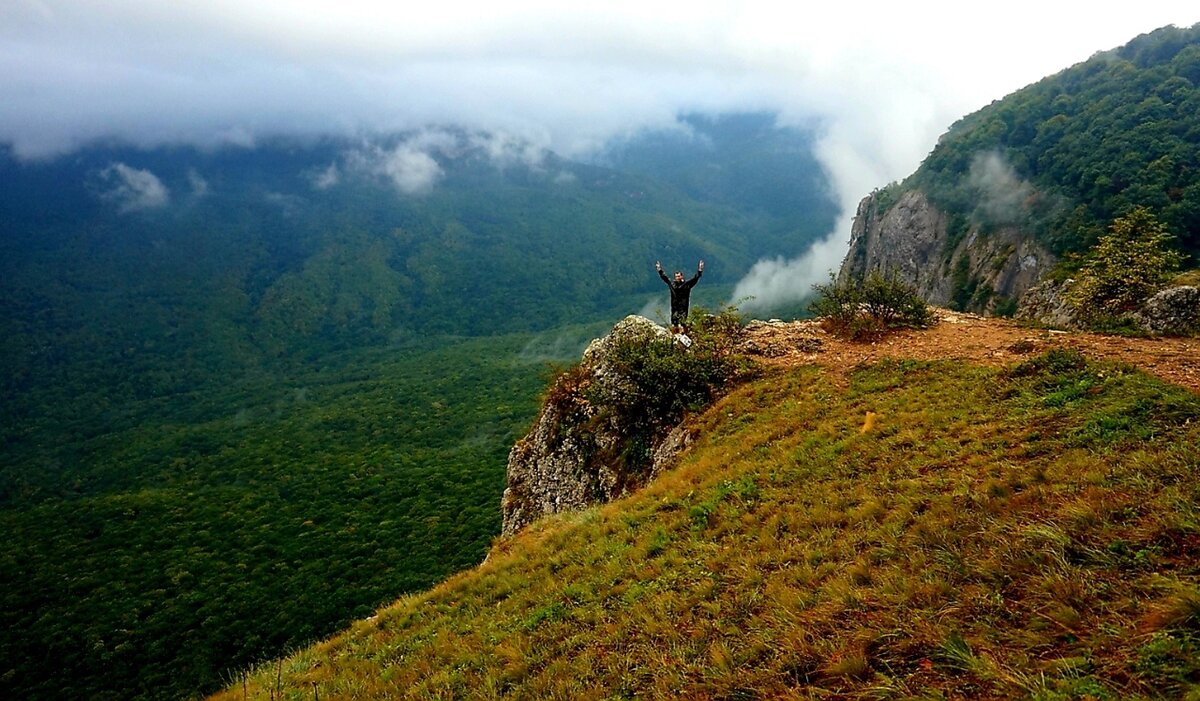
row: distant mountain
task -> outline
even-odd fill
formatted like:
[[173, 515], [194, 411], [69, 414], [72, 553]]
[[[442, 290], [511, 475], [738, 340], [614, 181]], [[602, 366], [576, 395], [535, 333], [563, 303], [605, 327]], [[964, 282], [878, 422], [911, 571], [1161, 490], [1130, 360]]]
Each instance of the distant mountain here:
[[[793, 253], [830, 228], [836, 212], [812, 155], [802, 147], [811, 137], [756, 116], [706, 121], [705, 141], [648, 159], [638, 154], [665, 143], [653, 133], [621, 148], [628, 162], [654, 160], [663, 172], [568, 160], [514, 139], [444, 127], [363, 139], [280, 140], [208, 151], [185, 147], [142, 149], [102, 143], [53, 160], [24, 162], [0, 151], [0, 487], [0, 581], [0, 696], [7, 698], [185, 698], [218, 687], [232, 671], [322, 636], [402, 593], [425, 587], [481, 558], [498, 529], [506, 450], [533, 417], [545, 362], [574, 357], [596, 327], [666, 296], [652, 263], [689, 268], [702, 256], [709, 263], [700, 299], [717, 300], [760, 256]], [[757, 176], [732, 162], [759, 139], [786, 154]], [[700, 164], [733, 175], [692, 187], [683, 175]], [[780, 194], [778, 181], [807, 190], [789, 201]], [[754, 140], [738, 135], [743, 118], [756, 124]]]
[[860, 206], [852, 243], [842, 274], [856, 276], [878, 266], [896, 269], [918, 284], [929, 301], [964, 308], [1011, 314], [1021, 294], [1067, 255], [1089, 249], [1111, 221], [1139, 205], [1147, 207], [1174, 232], [1176, 246], [1194, 261], [1200, 259], [1200, 24], [1187, 29], [1169, 27], [1141, 36], [1012, 94], [955, 123], [912, 176], [875, 193]]
[[[601, 162], [620, 170], [645, 176], [672, 185], [694, 199], [721, 204], [758, 219], [765, 228], [785, 237], [797, 231], [810, 231], [827, 221], [831, 198], [827, 178], [813, 151], [815, 135], [812, 130], [779, 127], [771, 113], [714, 116], [694, 114], [681, 117], [679, 129], [643, 132], [626, 140], [611, 144], [601, 158]], [[779, 253], [794, 253], [798, 250], [784, 246]]]
[[[180, 148], [144, 151], [98, 146], [46, 163], [0, 158], [0, 296], [0, 344], [9, 396], [47, 385], [57, 369], [89, 363], [130, 377], [129, 362], [172, 362], [180, 376], [244, 371], [275, 356], [309, 357], [317, 351], [400, 342], [416, 333], [479, 335], [545, 329], [637, 311], [661, 287], [650, 266], [657, 259], [681, 268], [708, 259], [707, 287], [732, 284], [761, 256], [796, 252], [827, 229], [836, 213], [819, 168], [805, 147], [811, 137], [749, 117], [707, 122], [704, 140], [663, 150], [661, 138], [645, 137], [622, 148], [624, 162], [656, 162], [673, 177], [573, 162], [499, 137], [444, 129], [382, 138], [370, 143], [344, 141], [280, 142], [209, 152]], [[769, 150], [772, 143], [785, 143], [760, 176], [750, 179], [740, 158]], [[681, 176], [693, 166], [732, 173], [692, 187]], [[143, 387], [133, 378], [134, 395], [162, 393], [171, 387]], [[754, 139], [745, 138], [741, 124], [756, 123]], [[788, 179], [774, 177], [792, 164]]]

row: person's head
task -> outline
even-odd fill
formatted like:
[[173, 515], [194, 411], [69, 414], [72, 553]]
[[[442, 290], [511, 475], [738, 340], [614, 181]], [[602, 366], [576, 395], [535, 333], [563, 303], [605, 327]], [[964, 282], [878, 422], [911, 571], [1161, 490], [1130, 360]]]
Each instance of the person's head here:
[[684, 281], [684, 277], [681, 271], [675, 271], [674, 274], [674, 280], [678, 282]]

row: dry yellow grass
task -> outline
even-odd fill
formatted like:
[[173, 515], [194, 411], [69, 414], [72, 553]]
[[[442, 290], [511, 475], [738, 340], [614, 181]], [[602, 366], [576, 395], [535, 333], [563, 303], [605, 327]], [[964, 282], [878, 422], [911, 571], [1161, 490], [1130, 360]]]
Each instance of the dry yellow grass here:
[[[744, 386], [694, 420], [703, 436], [677, 468], [626, 500], [544, 520], [495, 546], [488, 562], [420, 595], [406, 597], [331, 640], [250, 673], [245, 696], [258, 699], [899, 698], [1104, 698], [1175, 697], [1196, 691], [1200, 661], [1200, 399], [1122, 367], [1089, 365], [1072, 353], [1053, 353], [1009, 373], [957, 363], [883, 362], [835, 383], [814, 367], [789, 370]], [[239, 680], [216, 699], [243, 699]]]

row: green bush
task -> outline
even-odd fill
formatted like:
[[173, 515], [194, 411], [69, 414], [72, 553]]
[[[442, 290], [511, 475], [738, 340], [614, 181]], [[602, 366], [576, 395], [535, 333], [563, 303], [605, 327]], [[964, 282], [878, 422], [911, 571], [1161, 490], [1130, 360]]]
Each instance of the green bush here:
[[1076, 282], [1068, 294], [1068, 300], [1075, 308], [1081, 319], [1093, 326], [1101, 325], [1114, 318], [1133, 311], [1171, 280], [1182, 259], [1180, 254], [1168, 247], [1171, 236], [1164, 225], [1146, 207], [1136, 207], [1127, 215], [1113, 221], [1109, 230], [1088, 253], [1077, 275]]
[[878, 337], [890, 330], [900, 328], [925, 328], [936, 322], [935, 315], [913, 286], [900, 280], [896, 275], [875, 270], [869, 273], [864, 280], [839, 282], [831, 275], [829, 284], [813, 286], [818, 297], [810, 304], [809, 310], [820, 318], [827, 331], [836, 335], [854, 340], [864, 340]]
[[620, 390], [596, 388], [589, 399], [602, 410], [619, 414], [623, 424], [656, 430], [677, 424], [686, 412], [704, 407], [722, 392], [732, 380], [750, 372], [748, 361], [736, 352], [736, 344], [742, 325], [736, 311], [731, 308], [714, 315], [697, 309], [689, 318], [691, 347], [685, 346], [672, 337], [625, 338], [614, 344], [610, 358], [613, 369], [630, 380], [630, 386]]

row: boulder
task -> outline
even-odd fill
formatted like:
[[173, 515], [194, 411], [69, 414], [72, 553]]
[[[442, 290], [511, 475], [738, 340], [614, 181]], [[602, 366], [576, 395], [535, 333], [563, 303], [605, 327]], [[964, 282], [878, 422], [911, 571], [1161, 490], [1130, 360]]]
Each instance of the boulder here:
[[1071, 279], [1059, 280], [1046, 279], [1029, 288], [1020, 299], [1015, 317], [1020, 320], [1030, 321], [1054, 328], [1063, 329], [1077, 329], [1083, 327], [1075, 310], [1066, 299], [1067, 293], [1075, 281]]
[[1134, 319], [1141, 328], [1152, 333], [1171, 335], [1190, 335], [1200, 332], [1200, 288], [1189, 286], [1177, 286], [1162, 290], [1148, 299], [1134, 315]]

